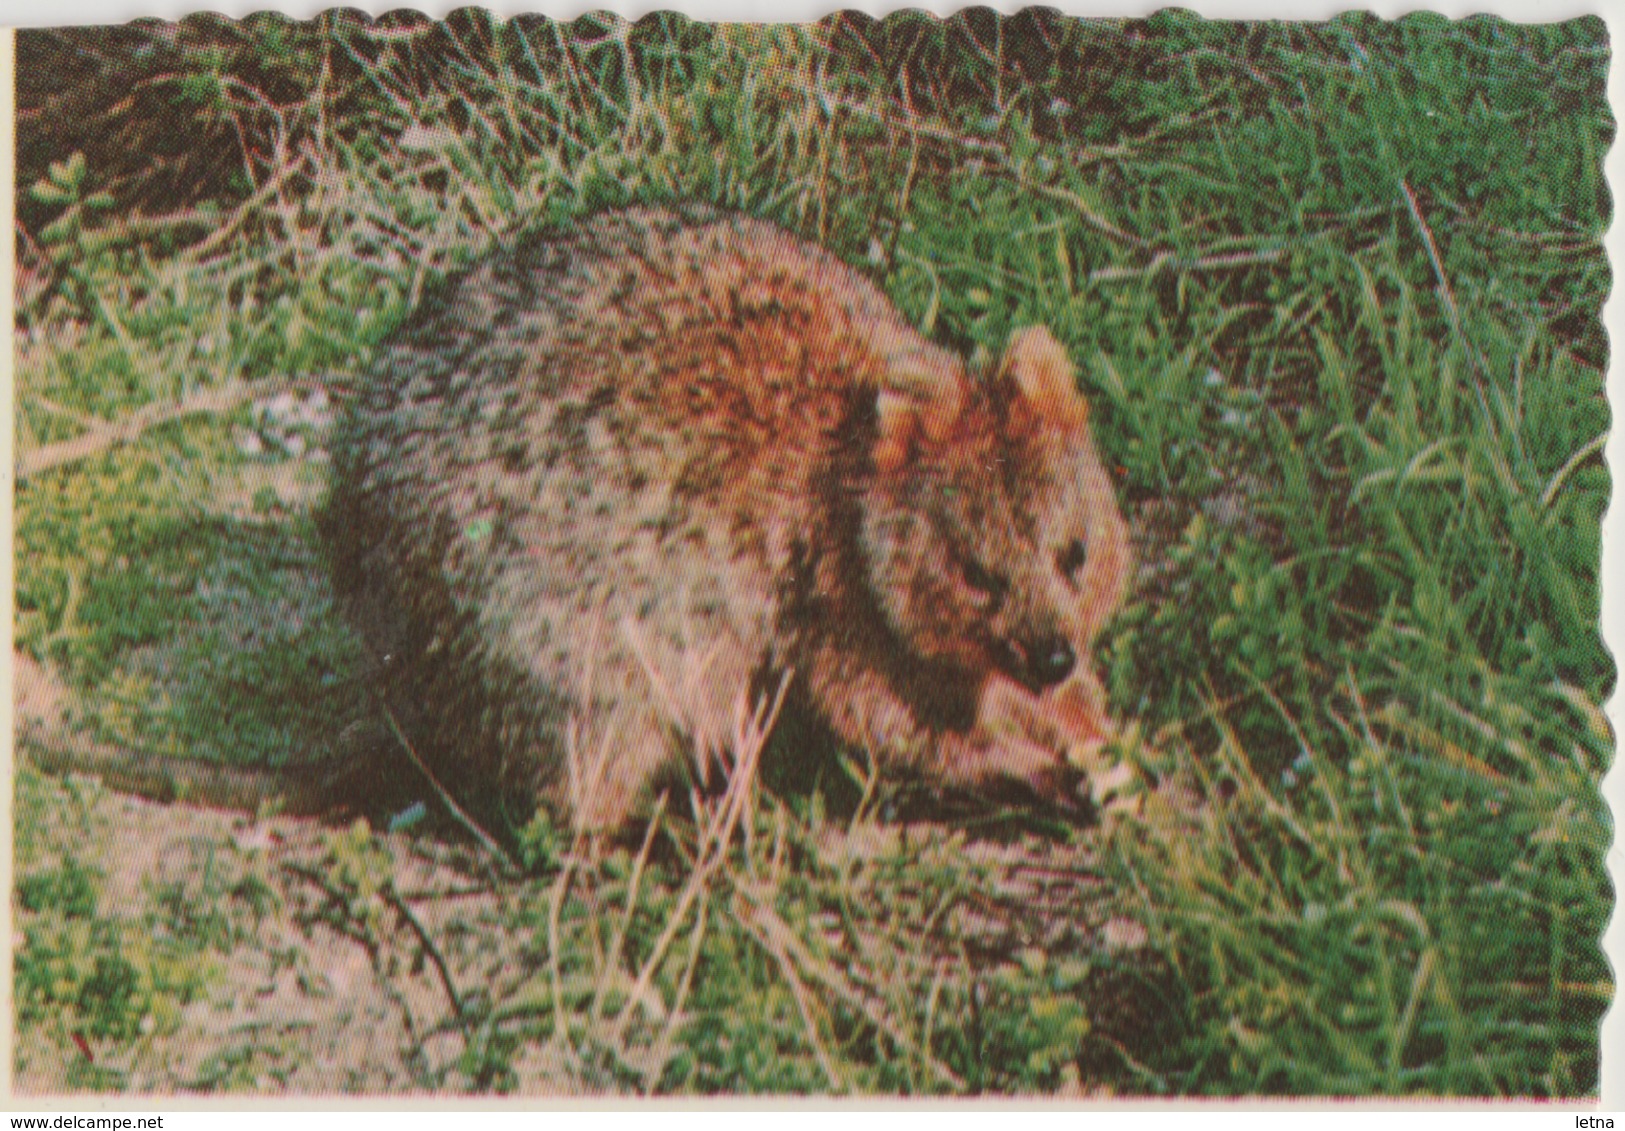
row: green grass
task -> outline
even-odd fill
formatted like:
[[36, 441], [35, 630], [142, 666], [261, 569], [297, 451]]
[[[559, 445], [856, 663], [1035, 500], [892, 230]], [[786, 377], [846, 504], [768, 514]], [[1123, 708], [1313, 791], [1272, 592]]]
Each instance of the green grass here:
[[[578, 859], [543, 836], [540, 858], [570, 861], [514, 898], [568, 992], [484, 1003], [453, 1086], [509, 1088], [524, 1048], [562, 1039], [579, 1054], [577, 1084], [687, 1091], [1049, 1091], [1074, 1085], [1163, 1094], [1595, 1094], [1599, 1019], [1614, 991], [1598, 942], [1612, 902], [1602, 860], [1611, 827], [1597, 788], [1614, 746], [1600, 709], [1615, 676], [1597, 633], [1600, 518], [1609, 496], [1600, 308], [1610, 280], [1600, 241], [1611, 211], [1600, 162], [1615, 129], [1602, 92], [1609, 50], [1598, 19], [1532, 28], [1489, 19], [1347, 17], [1317, 25], [1207, 23], [1176, 11], [1134, 23], [972, 13], [946, 23], [912, 13], [794, 28], [705, 27], [673, 17], [496, 23], [472, 13], [445, 25], [192, 21], [114, 123], [87, 58], [126, 59], [132, 32], [22, 33], [18, 63], [25, 110], [66, 42], [86, 70], [61, 96], [82, 112], [23, 117], [19, 143], [24, 266], [49, 282], [19, 313], [18, 431], [23, 458], [105, 421], [242, 378], [267, 392], [290, 377], [338, 392], [426, 285], [504, 229], [634, 200], [698, 197], [768, 215], [867, 267], [912, 320], [956, 348], [998, 350], [1013, 326], [1043, 322], [1078, 360], [1100, 442], [1142, 543], [1139, 589], [1100, 647], [1115, 706], [1140, 735], [1124, 751], [1152, 792], [1139, 813], [1067, 844], [1101, 854], [1103, 908], [1145, 924], [1149, 953], [1132, 963], [1070, 939], [969, 947], [954, 918], [1005, 882], [963, 833], [842, 863], [820, 840], [821, 827], [883, 820], [888, 787], [831, 817], [820, 789], [761, 799], [744, 822], [753, 830], [685, 905], [693, 828], [672, 820], [634, 880], [632, 853]], [[131, 444], [24, 478], [17, 497], [18, 646], [66, 678], [76, 720], [101, 739], [163, 753], [270, 762], [322, 749], [365, 710], [353, 642], [332, 615], [308, 521], [323, 471], [248, 407], [169, 423]], [[87, 978], [124, 987], [103, 1001], [185, 995], [110, 943], [140, 917], [75, 936], [97, 861], [40, 851], [28, 792], [19, 802], [20, 1021], [76, 1017], [116, 1040], [139, 1008], [84, 1013]], [[686, 1000], [682, 1025], [625, 1012], [623, 975], [646, 969], [664, 1001]], [[171, 183], [110, 142], [202, 171]], [[600, 906], [625, 909], [625, 947], [605, 951]], [[175, 131], [157, 109], [186, 105], [196, 129]]]

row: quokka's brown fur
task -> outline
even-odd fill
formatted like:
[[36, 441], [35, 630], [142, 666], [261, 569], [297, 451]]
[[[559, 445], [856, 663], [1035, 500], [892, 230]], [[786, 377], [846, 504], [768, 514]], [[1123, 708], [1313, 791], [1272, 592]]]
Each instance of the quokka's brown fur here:
[[[1045, 799], [1071, 801], [1078, 764], [1108, 736], [1104, 693], [1089, 663], [1090, 643], [1121, 601], [1130, 564], [1124, 523], [1092, 441], [1071, 363], [1047, 330], [1018, 330], [998, 363], [981, 373], [919, 335], [866, 279], [828, 254], [763, 221], [698, 206], [613, 210], [493, 253], [428, 300], [382, 348], [341, 429], [333, 494], [324, 521], [340, 596], [374, 656], [390, 708], [442, 782], [569, 814], [584, 827], [615, 828], [636, 815], [669, 766], [715, 754], [741, 688], [771, 689], [789, 672], [802, 700], [845, 741], [871, 750], [881, 767], [906, 765], [947, 786], [979, 790], [1010, 779]], [[657, 683], [685, 666], [696, 672], [688, 733], [675, 733]], [[602, 756], [589, 773], [576, 764], [587, 750]]]

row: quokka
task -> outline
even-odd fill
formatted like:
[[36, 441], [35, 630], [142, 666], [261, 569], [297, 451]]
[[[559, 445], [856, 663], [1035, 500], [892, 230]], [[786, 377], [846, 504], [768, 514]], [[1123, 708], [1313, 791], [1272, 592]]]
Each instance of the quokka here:
[[[487, 791], [511, 816], [541, 804], [586, 828], [615, 829], [636, 818], [672, 767], [713, 754], [742, 687], [767, 692], [788, 676], [798, 700], [846, 742], [949, 788], [984, 792], [1012, 783], [1044, 802], [1076, 802], [1079, 772], [1110, 733], [1104, 693], [1090, 663], [1091, 642], [1122, 601], [1131, 562], [1125, 528], [1065, 352], [1044, 328], [1017, 330], [996, 365], [976, 367], [925, 340], [860, 273], [770, 223], [704, 206], [624, 208], [516, 241], [445, 284], [386, 341], [348, 409], [335, 449], [335, 483], [323, 521], [340, 599], [371, 652], [385, 701], [423, 760], [453, 791]], [[701, 666], [688, 733], [678, 733], [653, 684], [684, 664]], [[567, 749], [598, 752], [589, 772], [567, 766]]]

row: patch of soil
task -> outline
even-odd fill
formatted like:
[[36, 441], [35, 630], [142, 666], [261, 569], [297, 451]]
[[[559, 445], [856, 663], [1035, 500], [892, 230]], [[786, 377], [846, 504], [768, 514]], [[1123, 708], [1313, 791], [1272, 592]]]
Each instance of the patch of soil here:
[[[217, 1091], [314, 1094], [399, 1093], [454, 1087], [461, 1042], [435, 1038], [458, 1021], [434, 962], [426, 961], [420, 937], [399, 913], [367, 914], [330, 882], [333, 830], [308, 819], [268, 818], [152, 803], [79, 783], [49, 782], [32, 794], [45, 802], [29, 815], [45, 840], [83, 827], [82, 805], [90, 808], [99, 843], [78, 852], [103, 874], [99, 913], [110, 917], [158, 905], [177, 908], [176, 917], [224, 912], [232, 927], [211, 938], [201, 961], [210, 968], [199, 997], [185, 1005], [173, 1032], [154, 1031], [132, 1042], [88, 1040], [83, 1051], [50, 1025], [18, 1026], [13, 1079], [19, 1095], [55, 1094], [77, 1090], [69, 1061], [86, 1056], [131, 1094]], [[499, 922], [497, 890], [472, 878], [472, 860], [386, 833], [377, 837], [401, 900], [465, 986], [497, 978], [514, 959], [520, 941]], [[208, 907], [210, 898], [221, 898], [229, 907]]]

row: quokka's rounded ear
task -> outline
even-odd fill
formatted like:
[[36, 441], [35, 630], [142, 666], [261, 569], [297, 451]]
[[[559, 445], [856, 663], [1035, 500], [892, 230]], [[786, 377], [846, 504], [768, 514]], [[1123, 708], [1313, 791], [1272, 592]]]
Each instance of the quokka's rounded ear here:
[[1036, 421], [1067, 429], [1082, 428], [1088, 421], [1088, 405], [1077, 389], [1074, 368], [1066, 352], [1045, 327], [1034, 326], [1021, 329], [1012, 334], [999, 367], [1000, 379], [1012, 381], [1020, 400]]

